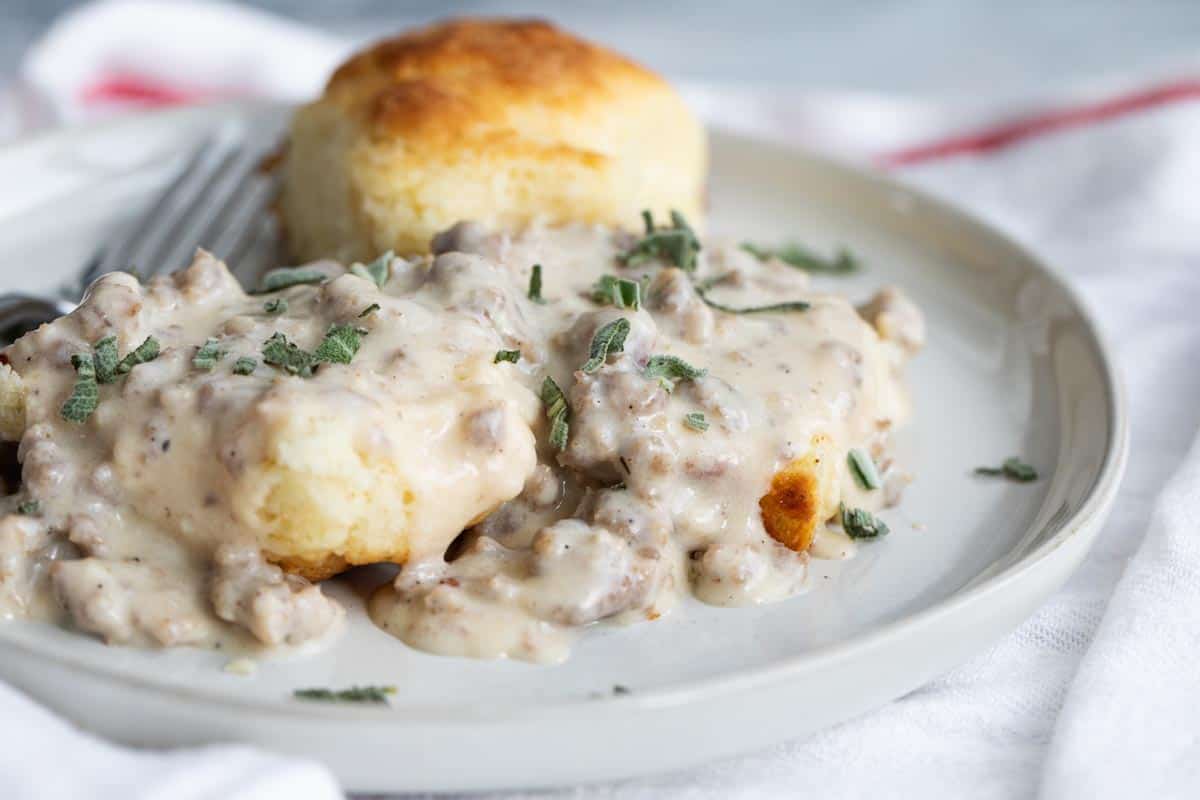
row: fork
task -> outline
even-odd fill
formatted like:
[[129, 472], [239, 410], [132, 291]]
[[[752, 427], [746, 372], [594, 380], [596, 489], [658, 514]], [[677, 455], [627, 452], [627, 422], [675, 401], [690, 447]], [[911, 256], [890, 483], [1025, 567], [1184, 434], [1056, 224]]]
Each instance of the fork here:
[[224, 128], [204, 137], [172, 173], [167, 184], [138, 217], [122, 233], [97, 251], [77, 279], [65, 287], [61, 299], [18, 292], [0, 294], [0, 339], [11, 341], [22, 333], [74, 309], [88, 286], [99, 276], [111, 271], [125, 269], [134, 270], [144, 280], [185, 266], [197, 246], [203, 246], [222, 258], [243, 283], [247, 282], [246, 259], [262, 232], [262, 215], [275, 196], [279, 182], [275, 174], [260, 174], [257, 168], [265, 154], [265, 148], [253, 145], [232, 128]]

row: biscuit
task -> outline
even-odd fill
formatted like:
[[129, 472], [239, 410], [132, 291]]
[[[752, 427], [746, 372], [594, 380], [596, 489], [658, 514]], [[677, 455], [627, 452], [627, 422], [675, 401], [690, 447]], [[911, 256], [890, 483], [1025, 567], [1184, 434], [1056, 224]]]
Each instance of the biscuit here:
[[760, 509], [764, 526], [772, 537], [793, 551], [805, 551], [811, 546], [818, 526], [830, 518], [836, 510], [839, 494], [837, 469], [829, 436], [818, 435], [813, 437], [811, 449], [803, 456], [790, 462], [774, 475], [769, 491], [760, 499]]
[[389, 249], [402, 254], [425, 252], [434, 233], [470, 218], [494, 229], [513, 229], [536, 223], [586, 222], [640, 229], [640, 212], [647, 208], [663, 219], [672, 208], [699, 224], [708, 158], [703, 128], [665, 80], [617, 54], [570, 35], [545, 22], [464, 19], [440, 23], [381, 42], [352, 57], [335, 72], [320, 99], [296, 111], [282, 165], [283, 185], [279, 209], [292, 255], [300, 261], [328, 257], [346, 261], [371, 259]]

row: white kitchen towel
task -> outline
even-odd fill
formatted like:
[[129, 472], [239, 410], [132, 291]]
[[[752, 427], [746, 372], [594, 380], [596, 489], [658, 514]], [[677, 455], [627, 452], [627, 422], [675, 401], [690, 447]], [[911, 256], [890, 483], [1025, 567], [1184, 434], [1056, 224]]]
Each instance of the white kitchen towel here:
[[[925, 102], [834, 93], [820, 95], [731, 87], [688, 87], [688, 97], [710, 121], [876, 163], [987, 218], [1061, 267], [1086, 298], [1116, 354], [1130, 398], [1133, 436], [1128, 474], [1108, 525], [1080, 571], [1037, 614], [987, 652], [898, 701], [853, 722], [763, 752], [680, 773], [536, 797], [613, 798], [905, 797], [1046, 798], [1200, 797], [1200, 590], [1200, 444], [1188, 450], [1200, 425], [1200, 91], [1200, 72], [1172, 77], [1150, 76], [1047, 96], [1041, 91], [1022, 104]], [[129, 1], [92, 4], [72, 13], [32, 49], [19, 84], [0, 108], [0, 130], [23, 131], [52, 121], [85, 119], [127, 108], [229, 95], [304, 98], [350, 45], [235, 6]], [[253, 787], [295, 797], [328, 797], [330, 783], [320, 768], [241, 747], [135, 755], [85, 737], [12, 691], [0, 691], [0, 786], [35, 786], [28, 775], [50, 768], [36, 753], [52, 754], [56, 780], [92, 797], [100, 755], [111, 760], [105, 778], [122, 788], [103, 796], [228, 797], [231, 787], [201, 780], [214, 768], [254, 777]], [[199, 38], [205, 46], [185, 46], [182, 33], [202, 27], [253, 34]], [[36, 751], [19, 742], [26, 728], [40, 731]]]
[[0, 683], [0, 796], [6, 800], [81, 800], [91, 798], [122, 800], [235, 800], [334, 800], [343, 796], [331, 775], [322, 766], [266, 753], [250, 747], [227, 745], [166, 753], [140, 751], [113, 745], [78, 730], [11, 688]]
[[[1200, 791], [1200, 677], [1195, 666], [1200, 643], [1197, 611], [1200, 607], [1200, 441], [1196, 442], [1186, 462], [1161, 495], [1144, 542], [1128, 564], [1093, 641], [1073, 681], [1047, 760], [1044, 784], [1047, 796], [1114, 797], [1195, 798]], [[1118, 769], [1097, 769], [1095, 765], [1118, 764]], [[1194, 365], [1200, 351], [1190, 351]], [[1136, 750], [1133, 760], [1128, 757], [1132, 745]]]

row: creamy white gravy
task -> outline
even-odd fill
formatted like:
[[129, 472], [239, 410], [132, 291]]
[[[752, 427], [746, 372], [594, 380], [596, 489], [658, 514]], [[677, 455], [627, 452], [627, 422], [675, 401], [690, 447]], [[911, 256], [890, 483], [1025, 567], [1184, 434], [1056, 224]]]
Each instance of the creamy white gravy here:
[[[805, 272], [731, 247], [706, 247], [693, 276], [657, 260], [625, 268], [617, 260], [637, 236], [587, 225], [493, 235], [465, 222], [435, 239], [435, 257], [397, 261], [384, 288], [333, 263], [318, 263], [328, 282], [247, 296], [219, 262], [203, 254], [184, 273], [143, 286], [124, 273], [102, 277], [76, 312], [28, 335], [3, 351], [27, 392], [22, 493], [6, 502], [39, 501], [39, 517], [10, 513], [0, 520], [0, 616], [51, 617], [119, 644], [284, 647], [329, 641], [345, 613], [315, 585], [274, 565], [292, 559], [407, 560], [395, 580], [373, 593], [368, 606], [377, 625], [415, 647], [438, 653], [552, 662], [566, 658], [575, 632], [598, 621], [629, 623], [667, 614], [688, 591], [707, 604], [744, 605], [780, 600], [804, 589], [808, 557], [848, 558], [856, 546], [835, 524], [821, 530], [808, 552], [792, 552], [766, 534], [758, 507], [776, 471], [819, 446], [826, 466], [820, 488], [830, 515], [839, 502], [873, 511], [894, 500], [903, 477], [890, 461], [889, 433], [908, 416], [900, 369], [924, 337], [920, 313], [892, 288], [858, 311], [841, 296], [812, 290]], [[117, 335], [122, 355], [153, 334], [162, 354], [101, 389], [100, 407], [82, 426], [58, 414], [76, 378], [69, 359], [106, 335]], [[323, 364], [312, 377], [294, 376], [262, 363], [262, 344], [277, 331], [311, 351], [334, 323], [362, 326], [361, 347], [350, 364]], [[631, 326], [622, 350], [589, 375], [580, 370], [597, 329], [621, 316]], [[569, 405], [567, 447], [554, 449], [538, 391], [547, 375], [561, 386]], [[642, 306], [637, 310], [596, 303], [591, 287], [604, 274], [642, 281]], [[706, 305], [694, 286], [721, 275], [710, 296], [733, 308], [803, 299], [809, 310], [737, 316]], [[675, 355], [708, 374], [669, 386], [643, 372], [651, 355]], [[846, 464], [850, 447], [872, 454], [887, 485], [871, 492], [859, 487]], [[226, 353], [211, 371], [192, 364], [197, 348], [212, 336]], [[542, 265], [544, 304], [527, 297], [533, 264]], [[252, 375], [231, 371], [240, 356], [258, 359]], [[264, 300], [286, 298], [286, 313], [267, 313]], [[520, 351], [518, 363], [494, 361], [501, 349]], [[699, 412], [709, 426], [698, 432], [684, 418]]]

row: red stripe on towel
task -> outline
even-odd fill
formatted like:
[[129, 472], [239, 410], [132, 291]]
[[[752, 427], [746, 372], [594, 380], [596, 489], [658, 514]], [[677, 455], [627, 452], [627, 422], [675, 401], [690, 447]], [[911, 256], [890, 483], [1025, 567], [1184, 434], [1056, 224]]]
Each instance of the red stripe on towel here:
[[79, 96], [85, 105], [95, 105], [115, 103], [140, 105], [149, 107], [179, 105], [209, 99], [229, 93], [195, 88], [184, 88], [136, 75], [119, 74], [107, 76], [83, 88]]
[[1050, 133], [1088, 125], [1175, 103], [1200, 100], [1200, 79], [1187, 79], [1142, 89], [1092, 103], [1042, 112], [979, 130], [893, 151], [876, 157], [875, 164], [886, 169], [912, 165], [967, 154], [982, 154], [1002, 149], [1026, 140]]

